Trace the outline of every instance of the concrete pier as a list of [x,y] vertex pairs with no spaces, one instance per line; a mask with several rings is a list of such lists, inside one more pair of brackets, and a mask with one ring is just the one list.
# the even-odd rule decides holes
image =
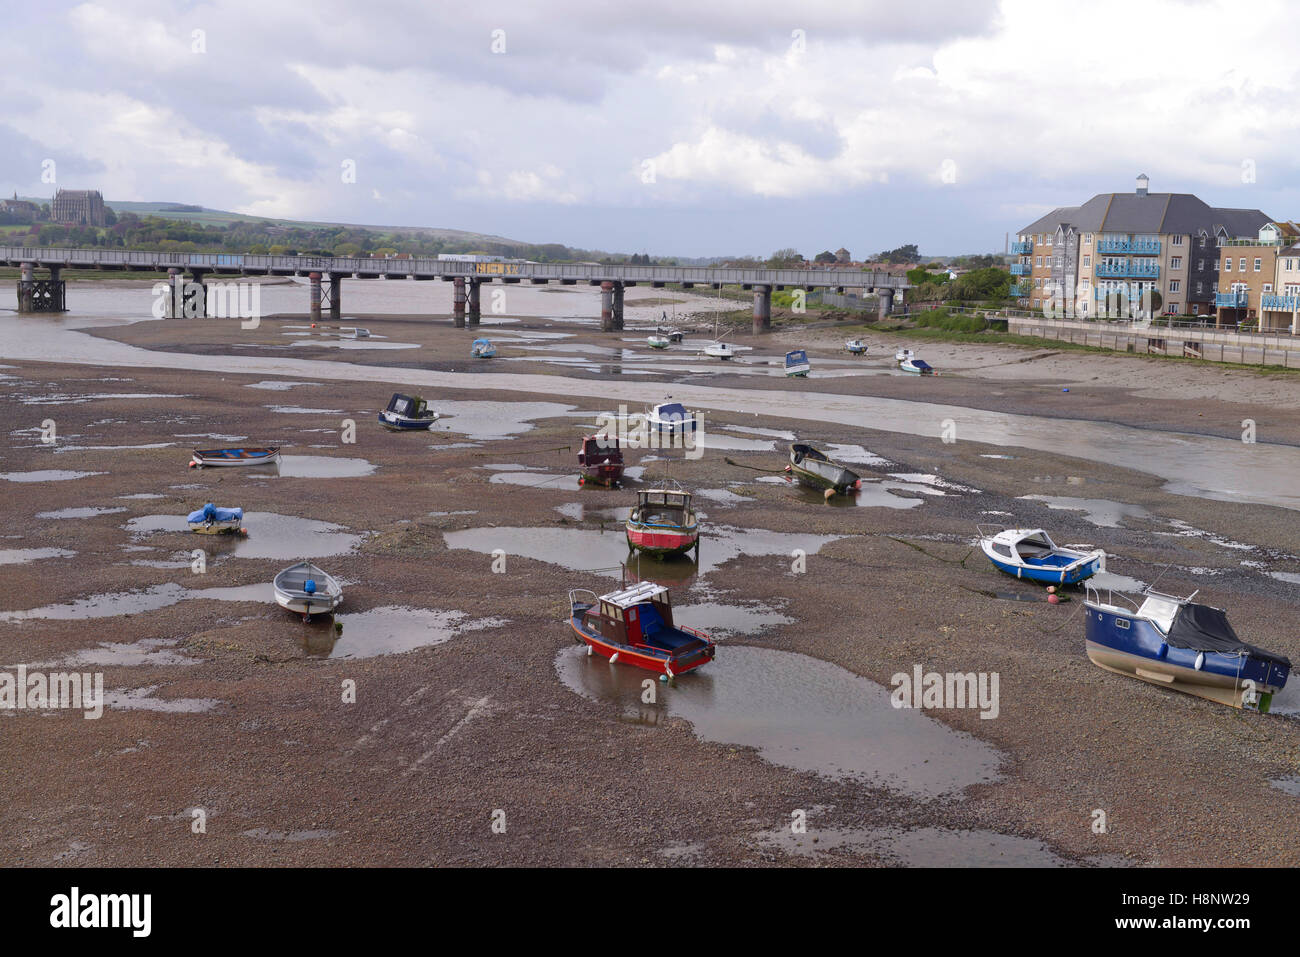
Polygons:
[[309,316],[311,323],[320,323],[322,316],[322,293],[321,284],[322,274],[318,272],[310,272],[309,277],[310,299]]
[[20,266],[20,275],[18,283],[18,313],[25,313],[34,312],[33,303],[34,279],[34,268],[31,262],[23,262]]
[[879,288],[875,291],[878,297],[878,315],[882,319],[891,314],[893,305],[894,290],[886,288]]
[[614,283],[610,281],[602,281],[600,285],[601,293],[601,332],[614,332],[613,297]]
[[615,282],[613,292],[613,301],[612,305],[613,315],[613,326],[615,330],[620,331],[624,329],[624,294],[625,288],[624,283]]
[[753,319],[753,324],[752,328],[755,335],[771,332],[771,286],[764,284],[754,284],[753,289],[754,296]]
[[481,291],[482,281],[470,278],[468,293],[468,325],[473,326],[479,326],[481,318]]
[[167,270],[168,278],[167,282],[168,290],[164,317],[170,319],[184,318],[184,292],[185,280],[183,270],[173,267]]
[[466,323],[465,316],[466,299],[465,278],[457,276],[453,279],[454,291],[454,308],[453,315],[455,328],[464,328]]

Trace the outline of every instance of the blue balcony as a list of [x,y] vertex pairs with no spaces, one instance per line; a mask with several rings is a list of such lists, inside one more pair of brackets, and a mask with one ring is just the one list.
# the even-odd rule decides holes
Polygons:
[[1131,261],[1119,263],[1098,263],[1095,270],[1096,276],[1103,278],[1159,278],[1159,264],[1142,261]]
[[1135,240],[1111,238],[1099,240],[1097,248],[1100,254],[1151,255],[1159,255],[1161,250],[1161,244],[1159,240]]
[[1248,292],[1243,290],[1224,293],[1216,293],[1215,298],[1215,307],[1241,308],[1246,308],[1248,304]]
[[1008,298],[1027,298],[1030,294],[1030,284],[1013,284],[1009,287]]
[[1010,266],[1010,271],[1011,275],[1020,276],[1024,276],[1031,275],[1032,271],[1032,267],[1027,264],[1021,264],[1017,263]]
[[1294,295],[1265,294],[1261,298],[1261,309],[1268,311],[1279,311],[1294,312],[1300,305],[1300,296]]
[[1101,239],[1098,243],[1098,252],[1102,254],[1128,254],[1131,250],[1131,242],[1126,239]]
[[1157,240],[1135,240],[1130,245],[1130,253],[1138,255],[1159,255],[1161,251],[1161,243]]
[[1031,254],[1034,244],[1030,241],[1018,241],[1010,244],[1010,253],[1020,255]]

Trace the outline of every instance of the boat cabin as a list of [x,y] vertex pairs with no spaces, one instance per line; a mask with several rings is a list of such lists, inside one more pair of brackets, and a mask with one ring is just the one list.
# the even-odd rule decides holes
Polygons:
[[805,350],[795,350],[787,353],[785,357],[785,364],[787,368],[791,367],[808,365],[808,359]]
[[[1038,563],[1058,553],[1059,549],[1046,532],[1041,529],[1006,529],[993,536],[990,543],[990,549],[995,556],[1008,562],[1025,563]],[[1075,559],[1069,558],[1061,563],[1068,564]]]
[[639,582],[602,596],[587,610],[583,624],[606,641],[635,648],[655,649],[672,655],[707,644],[700,636],[678,629],[674,624],[672,607],[668,589],[664,586],[653,582]]
[[623,455],[617,437],[602,433],[584,437],[582,446],[578,459],[580,465],[587,467],[606,465],[623,464]]
[[638,502],[631,515],[631,520],[643,524],[659,524],[675,526],[686,525],[693,516],[691,508],[692,502],[692,493],[665,489],[652,489],[638,492]]
[[426,400],[418,396],[411,396],[399,393],[393,395],[385,411],[404,417],[414,419],[431,417],[432,413],[428,409]]

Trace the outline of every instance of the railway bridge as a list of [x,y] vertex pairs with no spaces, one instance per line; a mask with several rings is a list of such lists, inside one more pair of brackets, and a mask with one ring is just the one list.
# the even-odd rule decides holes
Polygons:
[[[845,290],[854,289],[877,295],[882,317],[892,310],[894,295],[910,286],[904,278],[884,272],[833,268],[770,269],[715,266],[610,265],[413,258],[360,258],[159,252],[108,248],[0,247],[0,263],[18,267],[18,312],[66,312],[66,284],[60,273],[69,268],[127,272],[167,272],[174,294],[169,300],[169,315],[207,316],[208,286],[233,276],[292,276],[308,278],[310,315],[317,322],[327,313],[334,321],[341,318],[343,280],[439,280],[454,283],[453,318],[456,327],[480,324],[482,286],[487,282],[600,286],[602,331],[623,329],[624,289],[642,284],[659,289],[673,283],[685,288],[736,285],[754,292],[753,327],[755,333],[770,331],[771,292],[788,288]],[[36,278],[36,269],[48,271],[48,278]]]

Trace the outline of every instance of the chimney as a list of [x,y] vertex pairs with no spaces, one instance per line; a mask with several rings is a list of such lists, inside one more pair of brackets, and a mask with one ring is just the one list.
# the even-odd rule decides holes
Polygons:
[[1138,175],[1136,182],[1136,195],[1141,196],[1146,196],[1148,192],[1149,177],[1144,173]]

